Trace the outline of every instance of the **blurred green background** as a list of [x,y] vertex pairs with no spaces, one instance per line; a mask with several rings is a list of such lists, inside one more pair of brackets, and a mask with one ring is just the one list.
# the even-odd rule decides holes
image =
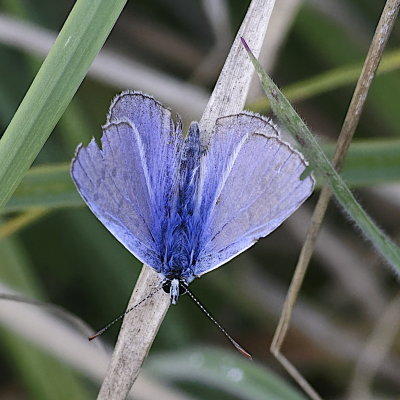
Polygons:
[[[61,306],[97,330],[124,310],[142,265],[119,244],[81,202],[68,176],[68,165],[78,144],[99,137],[111,99],[125,87],[150,93],[180,114],[186,123],[199,118],[250,2],[215,0],[152,0],[144,2],[129,1],[99,56],[26,178],[2,213],[0,231],[0,282],[30,297]],[[254,364],[242,359],[200,310],[185,296],[168,312],[145,365],[148,386],[142,385],[137,398],[155,398],[152,390],[160,385],[164,398],[225,399],[300,398],[286,374],[268,350],[302,242],[317,194],[279,229],[243,255],[191,284],[192,291],[219,322],[254,356]],[[400,392],[400,367],[399,312],[392,313],[398,299],[398,282],[334,205],[330,207],[283,352],[325,398],[355,398],[366,393],[374,398],[394,399]],[[277,1],[271,32],[261,59],[279,86],[287,89],[288,96],[331,155],[363,61],[384,3],[375,0],[305,1]],[[398,48],[400,31],[398,23],[392,34],[380,72],[373,83],[343,174],[362,204],[392,238],[399,240],[400,176],[399,100],[400,86],[400,52]],[[0,300],[0,350],[0,399],[95,399],[100,377],[90,370],[75,347],[69,349],[71,360],[60,357],[54,349],[54,327],[34,317],[34,307],[26,305],[24,315],[9,300]],[[0,129],[4,132],[74,3],[66,0],[1,0],[0,5]],[[248,109],[268,112],[257,81],[249,94]],[[49,337],[48,349],[32,344],[33,335],[27,325],[35,327],[45,341]],[[101,340],[112,347],[119,328],[113,327]],[[58,342],[61,348],[70,343],[60,336]],[[13,325],[9,319],[27,322]],[[78,331],[84,340],[88,332]]]

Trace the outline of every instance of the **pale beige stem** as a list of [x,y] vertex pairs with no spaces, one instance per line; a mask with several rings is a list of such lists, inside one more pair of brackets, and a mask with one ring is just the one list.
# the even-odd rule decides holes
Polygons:
[[[273,6],[275,0],[253,0],[237,35],[200,123],[201,130],[204,135],[202,139],[206,141],[211,132],[217,118],[239,112],[243,109],[251,79],[254,70],[240,42],[240,36],[245,36],[257,56],[259,54]],[[169,298],[160,291],[152,299],[127,315],[124,320],[107,374],[100,391],[98,399],[104,400],[125,399],[139,372],[141,366],[149,350],[169,305]],[[145,265],[136,284],[135,289],[128,307],[131,307],[144,297],[155,284],[159,283],[159,278],[156,273]]]
[[217,118],[228,115],[235,114],[243,110],[246,100],[251,80],[254,73],[254,69],[240,41],[240,36],[244,37],[246,41],[253,51],[253,53],[259,55],[275,1],[276,0],[253,0],[236,36],[224,65],[200,122],[201,129],[204,133],[203,141],[207,141]]
[[[115,347],[107,373],[99,394],[97,398],[103,400],[118,399],[124,399],[130,391],[132,384],[136,379],[145,358],[158,331],[160,325],[168,309],[170,301],[168,294],[160,290],[146,302],[133,310],[125,316],[123,322],[117,343]],[[132,307],[145,297],[153,287],[159,284],[160,279],[157,273],[146,265],[144,265],[128,305],[128,309]]]

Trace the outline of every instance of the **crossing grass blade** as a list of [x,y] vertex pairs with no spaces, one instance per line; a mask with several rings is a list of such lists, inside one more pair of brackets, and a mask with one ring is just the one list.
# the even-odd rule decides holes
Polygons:
[[[77,192],[69,173],[70,163],[58,163],[33,167],[29,170],[5,207],[1,210],[0,214],[28,210],[32,208],[59,208],[81,206],[85,205]],[[397,182],[400,175],[400,139],[373,139],[354,141],[349,151],[341,174],[349,187],[362,187],[393,182]],[[330,144],[322,147],[328,157],[333,156],[334,146]],[[317,186],[321,186],[321,180]]]

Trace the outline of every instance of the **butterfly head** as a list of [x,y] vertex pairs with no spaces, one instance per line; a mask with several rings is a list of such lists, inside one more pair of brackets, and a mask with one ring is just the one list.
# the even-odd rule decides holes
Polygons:
[[178,278],[174,277],[176,278],[165,278],[162,283],[162,287],[165,292],[170,294],[171,305],[172,304],[176,304],[179,297],[187,292],[188,283],[187,282],[184,278]]

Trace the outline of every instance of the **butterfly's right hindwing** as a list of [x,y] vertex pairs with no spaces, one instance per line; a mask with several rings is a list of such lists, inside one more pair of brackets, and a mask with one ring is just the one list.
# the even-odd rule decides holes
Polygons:
[[201,214],[204,218],[204,228],[199,247],[201,251],[194,273],[198,276],[210,271],[225,263],[251,246],[260,238],[269,234],[296,210],[312,193],[315,180],[310,176],[301,181],[300,177],[306,167],[306,163],[301,155],[280,139],[275,129],[268,121],[254,115],[241,114],[219,119],[210,141],[208,150],[201,162],[202,170],[200,181],[202,204]]

